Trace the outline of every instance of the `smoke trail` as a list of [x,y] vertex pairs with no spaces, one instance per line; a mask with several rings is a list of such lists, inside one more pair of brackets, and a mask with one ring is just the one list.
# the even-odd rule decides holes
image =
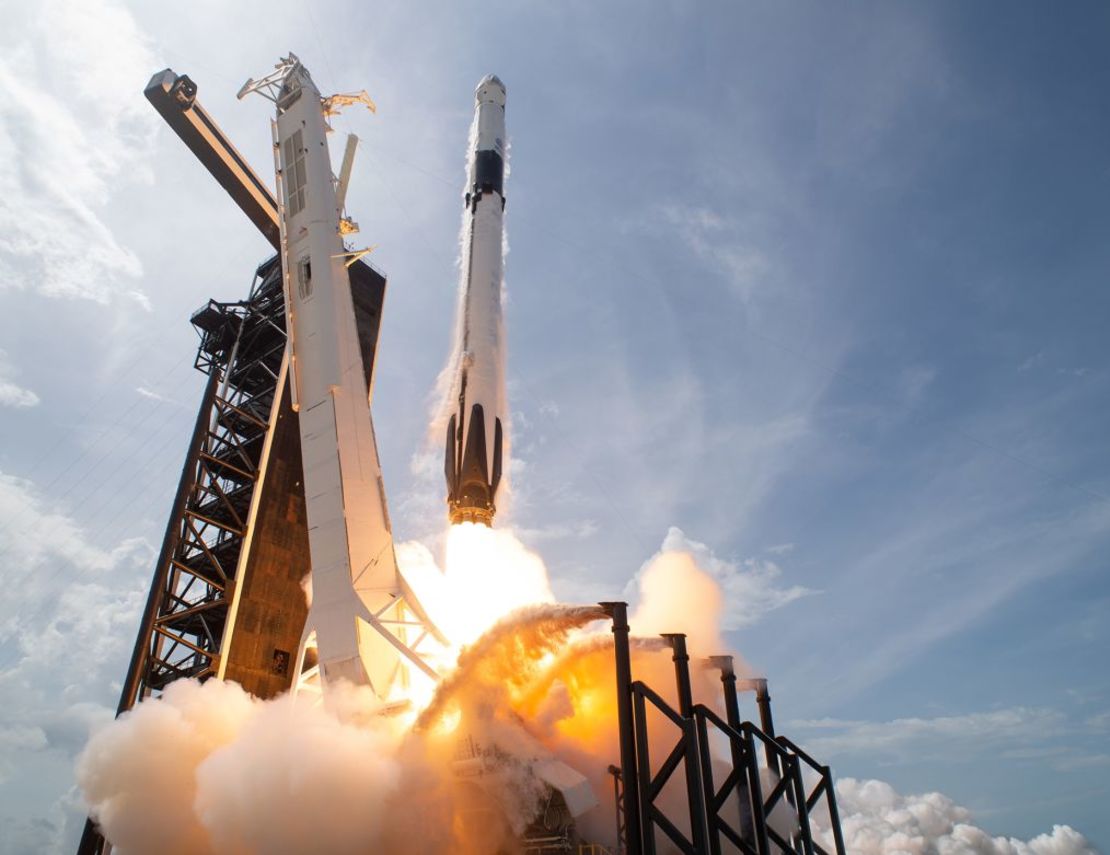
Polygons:
[[[469,219],[464,208],[460,224],[458,239],[459,252],[456,258],[457,275],[456,292],[456,308],[452,331],[452,342],[447,361],[438,375],[434,389],[434,401],[428,431],[428,441],[434,450],[443,440],[444,432],[459,395],[458,380],[464,333],[465,300],[470,252],[470,238]],[[475,150],[478,131],[478,115],[475,111],[469,128],[466,152],[464,160],[464,173],[466,177],[464,193],[469,190],[471,152]]]
[[[574,713],[564,682],[570,675],[596,667],[590,660],[602,662],[612,659],[614,642],[611,634],[607,632],[603,634],[587,635],[570,639],[553,660],[542,669],[520,694],[517,706],[524,716],[549,731],[556,722]],[[639,662],[639,654],[644,652],[655,653],[667,649],[663,639],[631,637],[630,645],[634,661]]]

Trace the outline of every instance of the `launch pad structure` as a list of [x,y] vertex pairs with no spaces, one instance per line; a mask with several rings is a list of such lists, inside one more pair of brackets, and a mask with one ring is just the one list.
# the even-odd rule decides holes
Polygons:
[[[146,697],[157,696],[176,679],[232,679],[253,695],[266,700],[292,688],[296,654],[308,612],[302,582],[310,562],[298,416],[293,410],[287,358],[286,304],[280,258],[274,255],[257,267],[247,299],[230,302],[211,300],[190,318],[200,337],[194,366],[208,376],[117,710],[118,716]],[[154,75],[143,94],[276,250],[280,247],[279,204],[196,99],[197,88],[191,79],[167,69]],[[366,387],[371,392],[386,278],[361,258],[347,267]],[[103,852],[104,841],[90,820],[86,826],[78,852]]]
[[[278,253],[257,266],[246,300],[208,302],[190,318],[200,338],[194,364],[207,378],[118,706],[117,715],[162,692],[177,679],[233,680],[257,698],[269,699],[295,688],[299,671],[313,668],[314,661],[297,662],[309,611],[301,584],[311,561],[296,370],[291,365],[289,283],[281,261],[286,244],[281,205],[198,102],[194,81],[167,69],[154,75],[143,94]],[[620,754],[611,767],[617,821],[615,850],[579,841],[563,826],[549,828],[539,821],[521,843],[522,852],[538,855],[575,852],[652,855],[656,852],[845,855],[830,772],[788,739],[775,735],[765,681],[738,681],[727,655],[701,663],[720,671],[724,717],[692,699],[689,655],[682,635],[663,636],[674,661],[677,708],[632,673],[627,605],[617,602],[600,604],[612,623]],[[448,433],[447,477],[451,507],[491,518],[501,466],[501,421],[481,425],[482,407],[476,407],[476,437],[488,431],[487,446],[472,454],[461,427],[472,406],[460,396],[457,432]],[[386,278],[357,253],[344,265],[367,400],[371,392]],[[662,719],[674,734],[674,747],[662,757],[652,755],[647,736],[648,721]],[[77,855],[101,855],[111,848],[90,817],[80,842]],[[756,692],[760,725],[742,719],[737,696],[743,689]],[[687,808],[679,817],[659,797],[672,781],[680,782]],[[486,216],[499,216],[504,203],[498,159],[494,201]],[[823,847],[810,819],[821,816],[832,849]],[[494,146],[489,144],[481,169],[489,177]],[[466,196],[467,207],[476,212],[481,192]],[[728,763],[715,756],[721,745],[727,746]]]

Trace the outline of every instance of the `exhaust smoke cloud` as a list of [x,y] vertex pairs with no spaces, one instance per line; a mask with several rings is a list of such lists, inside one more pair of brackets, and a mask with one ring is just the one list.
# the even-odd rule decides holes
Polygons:
[[[412,579],[432,609],[448,612],[468,573],[491,573],[498,582],[518,572],[531,581],[515,588],[517,600],[479,607],[454,626],[461,634],[449,669],[434,693],[402,715],[381,715],[370,691],[351,688],[337,694],[332,709],[288,696],[269,701],[255,700],[234,683],[180,681],[170,685],[161,700],[146,701],[95,734],[78,762],[77,779],[93,816],[121,854],[239,855],[325,851],[333,853],[485,852],[510,844],[547,805],[550,794],[543,777],[559,761],[585,775],[600,803],[577,818],[578,829],[589,839],[613,845],[614,818],[608,767],[618,756],[611,632],[597,607],[555,605],[541,560],[507,531],[476,526],[461,535],[463,549],[447,549],[443,572],[423,545],[407,544],[398,549],[406,572],[419,567]],[[1095,851],[1079,833],[1063,825],[1028,842],[992,837],[970,824],[970,814],[941,795],[901,796],[881,782],[844,779],[837,785],[848,851],[865,855],[1090,855]],[[674,677],[669,652],[653,634],[662,629],[687,631],[693,657],[721,652],[722,588],[689,551],[665,548],[642,567],[635,591],[633,665],[636,675],[669,696]],[[696,700],[715,705],[720,686],[715,673],[694,669]],[[653,745],[669,747],[675,737],[661,723],[650,731]]]
[[[509,532],[466,523],[448,533],[444,570],[437,568],[428,549],[415,543],[399,547],[402,565],[436,617],[455,639],[454,659],[434,693],[402,715],[380,715],[370,692],[349,687],[331,708],[287,696],[270,701],[257,701],[233,683],[180,681],[170,685],[161,699],[144,702],[94,735],[78,763],[78,781],[94,817],[120,852],[255,853],[405,851],[419,838],[422,851],[479,851],[520,832],[543,806],[545,765],[562,760],[589,778],[597,795],[608,794],[606,766],[617,756],[611,637],[599,607],[555,605],[542,561]],[[658,571],[647,568],[638,612],[666,622],[667,600],[682,610],[695,607],[690,597],[718,598],[712,580],[693,563],[670,556]],[[460,786],[459,743],[475,746],[477,765],[495,756],[499,773],[481,775],[480,800],[495,804],[499,822],[475,832],[463,819],[474,812],[472,787]],[[635,644],[636,668],[665,687],[670,663],[656,639]],[[604,803],[584,819],[603,841],[612,836],[612,806]],[[312,818],[332,817],[324,830]],[[674,610],[672,628],[685,618]],[[677,599],[678,589],[693,593]]]

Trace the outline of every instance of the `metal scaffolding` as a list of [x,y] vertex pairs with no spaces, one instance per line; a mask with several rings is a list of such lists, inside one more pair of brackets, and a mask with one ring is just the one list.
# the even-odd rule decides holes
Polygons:
[[182,678],[206,679],[217,674],[236,572],[248,532],[248,513],[258,485],[263,448],[275,405],[285,346],[284,310],[279,266],[273,258],[258,269],[249,299],[235,304],[212,301],[191,318],[201,337],[195,366],[210,376],[179,487],[179,503],[170,520],[118,710],[130,709],[141,698],[162,692],[169,683]]

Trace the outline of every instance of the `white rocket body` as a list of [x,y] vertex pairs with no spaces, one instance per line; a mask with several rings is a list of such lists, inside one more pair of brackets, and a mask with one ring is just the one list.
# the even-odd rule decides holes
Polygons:
[[505,381],[505,351],[502,309],[505,130],[506,88],[495,75],[484,77],[476,91],[475,133],[469,158],[464,249],[459,363],[455,369],[453,412],[446,431],[445,464],[450,522],[474,521],[491,526],[508,456],[508,414]]
[[[339,679],[370,686],[382,700],[395,700],[406,679],[402,656],[428,672],[405,639],[427,619],[398,574],[370,408],[340,227],[341,210],[337,201],[326,136],[327,128],[320,95],[306,69],[292,58],[276,99],[275,141],[279,156],[282,246],[293,405],[298,412],[311,563],[312,600],[298,657],[299,685],[311,676],[322,688]],[[316,672],[310,660],[313,646],[320,667]]]

